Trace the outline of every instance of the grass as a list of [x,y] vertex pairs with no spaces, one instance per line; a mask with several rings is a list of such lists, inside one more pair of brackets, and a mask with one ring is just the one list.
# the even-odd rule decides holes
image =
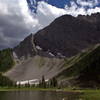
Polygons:
[[56,91],[58,89],[56,88],[34,88],[36,87],[30,88],[24,87],[18,88],[10,87],[12,88],[8,87],[2,87],[4,88],[0,87],[0,91]]
[[79,97],[83,99],[81,100],[100,100],[100,90],[82,90],[82,91],[84,94]]
[[78,90],[69,90],[71,89],[67,90],[69,89],[64,89],[64,91],[69,92],[67,91],[73,92],[80,93],[79,99],[77,100],[100,100],[100,89],[96,90],[97,89],[86,89],[80,90],[82,89]]
[[[96,79],[96,81],[99,80],[100,75],[99,74],[100,66],[99,68],[100,64],[100,46],[98,46],[100,45],[96,46],[92,49],[90,49],[87,51],[85,51],[75,56],[65,60],[65,69],[55,77],[62,79],[60,78],[65,79],[67,79],[71,77],[75,77],[80,76],[78,80],[78,81],[83,83],[84,82],[86,84],[88,84],[88,80],[90,80],[94,82]],[[91,83],[92,85],[92,82]]]
[[100,100],[100,90],[87,89],[79,90],[81,89],[75,90],[74,90],[70,88],[56,89],[58,88],[24,88],[26,87],[22,88],[12,88],[14,87],[10,88],[6,87],[2,88],[1,86],[0,91],[53,91],[60,92],[64,92],[68,93],[66,92],[74,93],[72,92],[76,93],[80,93],[78,94],[80,95],[78,100]]
[[54,88],[45,88],[31,87],[20,87],[22,88],[14,87],[0,87],[0,91],[31,91],[29,90],[36,91],[55,91],[68,92],[82,92],[79,90],[73,90],[70,88],[60,88],[62,89]]

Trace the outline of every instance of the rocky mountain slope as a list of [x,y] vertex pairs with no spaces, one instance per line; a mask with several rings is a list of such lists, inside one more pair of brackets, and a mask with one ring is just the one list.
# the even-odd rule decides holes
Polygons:
[[41,79],[43,75],[44,76],[45,76],[46,79],[49,79],[53,77],[59,73],[60,71],[61,73],[62,68],[61,68],[64,63],[64,59],[52,58],[44,57],[36,55],[36,56],[28,58],[27,60],[22,61],[17,64],[10,70],[6,73],[4,74],[9,77],[10,77],[10,79],[17,81],[26,80],[37,79]]
[[100,14],[98,13],[99,14],[94,14],[90,16],[83,16],[73,17],[69,15],[65,15],[58,18],[48,26],[42,30],[41,30],[34,35],[34,42],[35,44],[40,46],[43,50],[48,51],[48,50],[52,52],[53,54],[57,55],[58,51],[59,52],[63,55],[69,57],[74,55],[80,52],[81,50],[86,48],[89,47],[89,46],[100,42]]
[[63,56],[69,57],[75,55],[80,52],[84,49],[87,48],[92,45],[96,44],[100,42],[100,15],[98,12],[97,14],[93,14],[90,16],[83,16],[79,15],[78,17],[73,17],[69,15],[65,15],[58,18],[48,26],[45,28],[39,31],[34,35],[30,34],[32,35],[29,36],[17,46],[14,49],[14,51],[19,58],[24,57],[30,56],[34,56],[36,53],[36,46],[40,47],[42,50],[42,52],[41,54],[46,55],[48,54],[42,53],[44,52],[49,52],[56,56],[62,55]]
[[24,39],[24,40],[20,42],[20,44],[13,49],[13,50],[15,54],[18,58],[19,59],[23,57],[26,58],[29,56],[33,56],[36,55],[36,49],[33,42],[33,36],[31,33],[29,36]]
[[28,59],[23,61],[18,64],[5,74],[6,76],[11,77],[9,78],[16,81],[36,79],[42,79],[40,78],[44,75],[46,79],[49,79],[56,76],[56,77],[59,81],[59,85],[60,84],[63,86],[74,86],[87,87],[91,87],[95,88],[96,87],[100,87],[99,82],[100,84],[100,74],[99,76],[100,70],[100,44],[96,44],[98,45],[93,46],[90,48],[86,50],[85,50],[77,55],[69,58],[60,59],[58,58],[52,58],[44,57],[37,55],[33,57],[28,58]]

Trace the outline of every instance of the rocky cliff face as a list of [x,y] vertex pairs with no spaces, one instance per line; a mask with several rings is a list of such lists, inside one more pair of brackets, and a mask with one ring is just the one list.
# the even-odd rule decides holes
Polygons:
[[100,42],[100,22],[99,17],[100,19],[100,14],[94,14],[90,16],[81,16],[81,15],[77,17],[73,17],[69,15],[65,15],[59,18],[58,18],[48,26],[42,30],[41,30],[34,35],[34,40],[35,44],[40,46],[44,51],[48,51],[48,50],[52,52],[53,54],[57,55],[58,51],[59,52],[63,55],[69,57],[74,55],[80,52],[81,50],[86,48],[89,47],[89,46]]
[[100,42],[100,22],[99,17],[100,19],[100,15],[99,13],[88,16],[84,16],[80,15],[77,17],[73,17],[69,15],[65,15],[58,18],[48,26],[45,28],[39,31],[34,35],[32,35],[32,34],[22,41],[18,46],[14,48],[15,53],[17,54],[19,58],[23,56],[25,57],[29,56],[33,56],[36,55],[37,49],[36,47],[38,46],[39,51],[42,51],[42,54],[41,52],[37,52],[41,55],[48,55],[48,53],[52,53],[55,56],[60,56],[58,55],[69,57],[74,55],[80,52],[84,49],[90,46],[91,45],[96,44]]
[[14,52],[18,58],[22,58],[23,57],[24,58],[31,57],[35,55],[36,55],[36,49],[34,45],[33,38],[34,40],[34,38],[32,34],[27,37],[21,42],[20,43],[20,44],[13,49]]

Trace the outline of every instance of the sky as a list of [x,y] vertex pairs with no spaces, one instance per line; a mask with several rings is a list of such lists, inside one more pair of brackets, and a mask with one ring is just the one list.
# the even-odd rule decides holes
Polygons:
[[9,47],[13,47],[15,46],[27,36],[31,33],[35,34],[36,32],[50,24],[56,18],[66,14],[73,15],[71,16],[77,17],[79,14],[84,15],[90,15],[93,13],[100,12],[100,0],[0,0],[0,49],[8,48]]

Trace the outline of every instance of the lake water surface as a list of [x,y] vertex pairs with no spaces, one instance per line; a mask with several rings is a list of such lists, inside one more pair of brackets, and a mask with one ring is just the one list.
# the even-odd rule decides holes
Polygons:
[[59,92],[50,92],[36,91],[11,91],[9,92],[0,92],[0,100],[78,100],[78,94],[74,93]]

